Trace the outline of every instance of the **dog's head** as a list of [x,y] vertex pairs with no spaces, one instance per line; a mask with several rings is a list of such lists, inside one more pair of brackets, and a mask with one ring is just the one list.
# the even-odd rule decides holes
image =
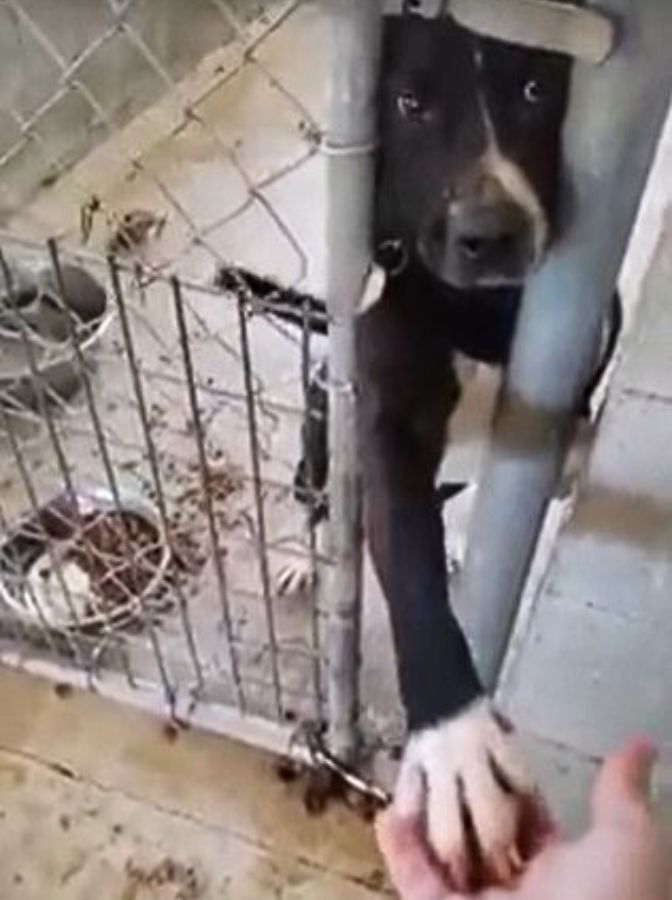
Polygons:
[[447,18],[431,20],[412,15],[386,17],[379,108],[379,151],[375,237],[379,248],[413,254],[439,279],[461,289],[519,284],[542,259],[555,230],[561,171],[561,130],[566,111],[571,62],[566,57],[477,37]]

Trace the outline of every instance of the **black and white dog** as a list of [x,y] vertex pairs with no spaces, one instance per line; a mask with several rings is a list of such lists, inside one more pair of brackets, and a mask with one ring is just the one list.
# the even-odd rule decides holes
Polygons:
[[[507,364],[525,277],[542,261],[558,230],[558,203],[562,176],[561,133],[567,105],[571,63],[567,57],[476,37],[447,17],[432,20],[408,15],[385,18],[379,107],[379,138],[374,238],[379,263],[388,273],[380,297],[359,315],[357,327],[359,420],[367,537],[373,562],[389,607],[401,692],[411,730],[400,777],[398,803],[411,803],[416,788],[424,790],[428,835],[436,853],[465,884],[476,855],[494,879],[506,880],[521,864],[516,846],[522,797],[532,789],[507,732],[486,698],[464,636],[449,605],[443,526],[435,479],[444,449],[448,422],[460,399],[456,353],[499,367]],[[295,494],[301,500],[324,487],[327,477],[326,395],[319,379],[311,386],[312,413],[303,429],[304,455],[296,471]],[[306,308],[314,317],[315,330],[325,329],[324,307],[314,298],[278,289],[270,281],[236,271],[220,273],[221,287],[235,290],[243,277],[249,291],[262,299],[278,298],[275,314],[299,323]],[[620,306],[616,297],[604,347],[596,349],[596,367],[579,414],[586,414],[590,397],[612,355],[620,328]],[[326,507],[312,505],[313,515],[323,515]]]

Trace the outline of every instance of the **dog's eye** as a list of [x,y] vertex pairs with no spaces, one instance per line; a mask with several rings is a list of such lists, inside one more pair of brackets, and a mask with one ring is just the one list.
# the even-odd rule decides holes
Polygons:
[[535,105],[541,102],[543,98],[543,91],[540,82],[535,79],[529,79],[524,83],[522,92],[524,100],[531,105]]
[[425,110],[422,101],[416,93],[408,89],[401,92],[397,98],[397,106],[400,113],[404,118],[413,121],[422,121]]

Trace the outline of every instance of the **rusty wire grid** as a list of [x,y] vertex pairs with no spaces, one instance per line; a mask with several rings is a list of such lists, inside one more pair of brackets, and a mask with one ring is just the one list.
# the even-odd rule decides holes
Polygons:
[[[217,268],[236,264],[292,285],[323,291],[324,160],[319,151],[326,79],[319,12],[311,2],[234,3],[229,0],[199,0],[192,12],[221,27],[218,45],[177,72],[147,23],[146,1],[101,2],[80,47],[66,46],[48,5],[28,0],[5,0],[0,8],[22,43],[51,75],[42,93],[1,90],[0,119],[13,123],[14,139],[0,144],[0,341],[2,345],[0,499],[0,660],[64,678],[81,672],[90,686],[123,696],[140,696],[177,718],[219,708],[292,728],[294,721],[324,718],[324,608],[319,587],[295,597],[277,597],[275,575],[289,562],[299,562],[315,576],[329,560],[291,494],[310,367],[323,351],[309,331],[281,324],[244,287],[226,293],[214,287]],[[106,65],[120,56],[142,71],[143,98],[113,96],[106,82]],[[85,128],[58,127],[74,109]],[[76,281],[83,269],[103,290]]]

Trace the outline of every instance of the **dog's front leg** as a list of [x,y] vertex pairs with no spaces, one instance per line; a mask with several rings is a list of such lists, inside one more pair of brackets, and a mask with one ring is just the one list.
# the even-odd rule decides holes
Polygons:
[[[423,444],[422,433],[440,433],[441,429],[426,428],[429,412],[415,409],[414,417],[387,410],[380,394],[369,404],[364,396],[360,415],[367,533],[374,564],[389,607],[402,698],[407,712],[410,734],[401,770],[395,801],[405,813],[421,811],[426,818],[428,837],[437,856],[448,866],[457,887],[465,889],[481,877],[499,883],[507,883],[520,867],[518,840],[522,811],[532,788],[512,746],[512,739],[484,696],[465,638],[449,604],[443,526],[434,486],[434,473],[441,451]],[[362,392],[377,390],[364,382]]]

